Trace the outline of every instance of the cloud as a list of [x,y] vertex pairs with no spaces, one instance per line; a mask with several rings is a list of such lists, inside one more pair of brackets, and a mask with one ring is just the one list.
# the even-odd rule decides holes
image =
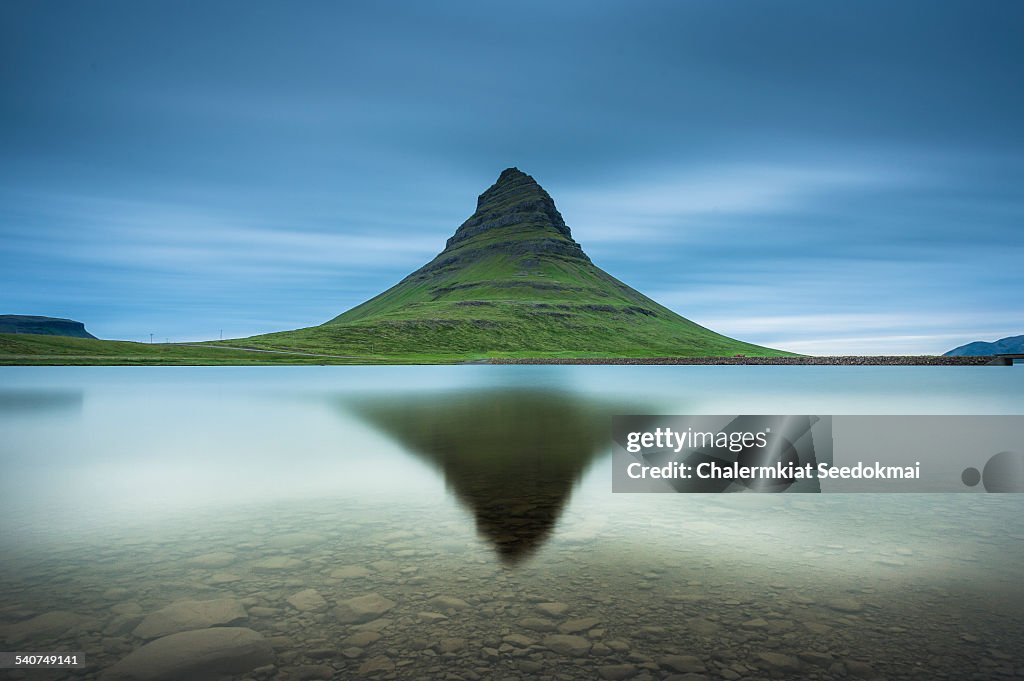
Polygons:
[[805,354],[861,354],[865,355],[940,354],[960,345],[984,338],[999,338],[1016,334],[1012,323],[994,324],[992,310],[952,310],[942,313],[923,313],[905,309],[898,312],[872,313],[839,313],[785,314],[762,316],[726,315],[695,320],[722,333],[760,344]]
[[225,216],[193,208],[158,203],[78,198],[38,207],[34,219],[40,223],[34,230],[14,230],[5,241],[2,251],[10,256],[56,257],[68,262],[154,273],[179,273],[192,277],[224,276],[275,277],[329,270],[343,274],[347,268],[358,271],[387,265],[401,267],[424,262],[443,248],[443,242],[433,236],[407,233],[399,226],[376,228],[373,233],[344,227],[331,231],[248,223],[245,217]]
[[899,173],[880,167],[747,162],[730,165],[709,165],[669,171],[620,184],[613,183],[565,192],[559,196],[559,203],[572,218],[576,235],[588,243],[600,244],[625,242],[652,243],[702,241],[712,233],[720,232],[724,221],[740,216],[764,219],[773,215],[813,211],[838,197],[861,191],[909,185],[920,180],[908,172]]
[[[5,7],[5,96],[0,131],[0,292],[3,304],[32,312],[106,320],[110,329],[137,327],[140,316],[199,334],[234,320],[251,332],[263,322],[320,321],[379,292],[435,255],[500,169],[515,164],[547,186],[583,248],[607,271],[688,316],[743,333],[743,319],[761,340],[842,344],[936,344],[960,327],[911,329],[913,323],[974,310],[977,333],[1020,323],[1023,304],[1007,293],[1022,289],[1024,151],[1021,142],[1023,60],[1018,32],[1022,7],[870,2],[856,9],[801,3],[747,9],[742,21],[727,3],[657,3],[641,13],[624,4],[532,3],[518,14],[477,2],[432,7],[400,2],[383,7],[340,3],[302,13],[269,4],[243,11],[211,2],[183,8],[149,4],[48,7],[32,2]],[[809,327],[797,333],[770,327],[770,314]]]
[[[947,333],[945,334],[920,334],[865,336],[859,335],[818,337],[814,338],[781,338],[773,343],[774,347],[781,348],[801,354],[818,355],[907,355],[942,354],[954,348],[978,339],[971,335]],[[1002,332],[1001,338],[1012,334],[1008,331],[1000,332],[983,331],[982,336],[992,337]]]

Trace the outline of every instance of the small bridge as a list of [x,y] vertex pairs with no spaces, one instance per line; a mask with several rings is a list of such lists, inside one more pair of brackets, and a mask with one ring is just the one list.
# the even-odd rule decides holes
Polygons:
[[1014,360],[1024,360],[1024,354],[999,354],[993,356],[991,361],[986,365],[993,366],[1009,366],[1014,364]]

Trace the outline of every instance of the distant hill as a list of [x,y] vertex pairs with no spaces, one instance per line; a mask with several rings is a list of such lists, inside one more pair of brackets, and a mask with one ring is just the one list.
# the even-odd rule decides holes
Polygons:
[[0,333],[28,334],[75,337],[94,339],[93,335],[87,332],[83,323],[67,319],[42,316],[16,315],[0,315]]
[[1024,335],[1002,338],[994,342],[975,341],[958,347],[945,353],[945,356],[985,356],[999,354],[1013,354],[1024,353]]
[[600,357],[773,356],[790,354],[729,338],[690,321],[635,290],[597,267],[574,239],[551,197],[531,176],[510,167],[478,199],[475,213],[458,228],[439,255],[386,291],[319,326],[253,337],[240,341],[249,347],[299,350],[332,354],[418,357],[425,361],[499,357]]

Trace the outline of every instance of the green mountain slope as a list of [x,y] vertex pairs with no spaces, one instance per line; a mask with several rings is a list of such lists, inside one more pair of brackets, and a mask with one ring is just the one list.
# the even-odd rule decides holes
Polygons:
[[388,290],[320,326],[244,339],[246,346],[348,354],[439,359],[501,357],[625,357],[745,355],[781,355],[788,354],[725,337],[692,322],[653,301],[595,266],[574,239],[550,196],[531,176],[509,167],[479,198],[476,212],[460,226],[439,255]]

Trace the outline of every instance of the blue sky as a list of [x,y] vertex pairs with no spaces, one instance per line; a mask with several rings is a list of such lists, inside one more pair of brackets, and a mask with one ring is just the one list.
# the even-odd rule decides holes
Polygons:
[[745,340],[812,354],[938,353],[969,341],[1024,333],[1024,42],[1020,38],[1024,4],[1017,2],[706,2],[437,3],[79,2],[14,1],[0,4],[0,312],[73,317],[104,338],[190,340],[240,336],[319,324],[395,283],[437,253],[503,168],[514,165],[531,174],[551,193],[576,238],[599,266],[696,322]]

